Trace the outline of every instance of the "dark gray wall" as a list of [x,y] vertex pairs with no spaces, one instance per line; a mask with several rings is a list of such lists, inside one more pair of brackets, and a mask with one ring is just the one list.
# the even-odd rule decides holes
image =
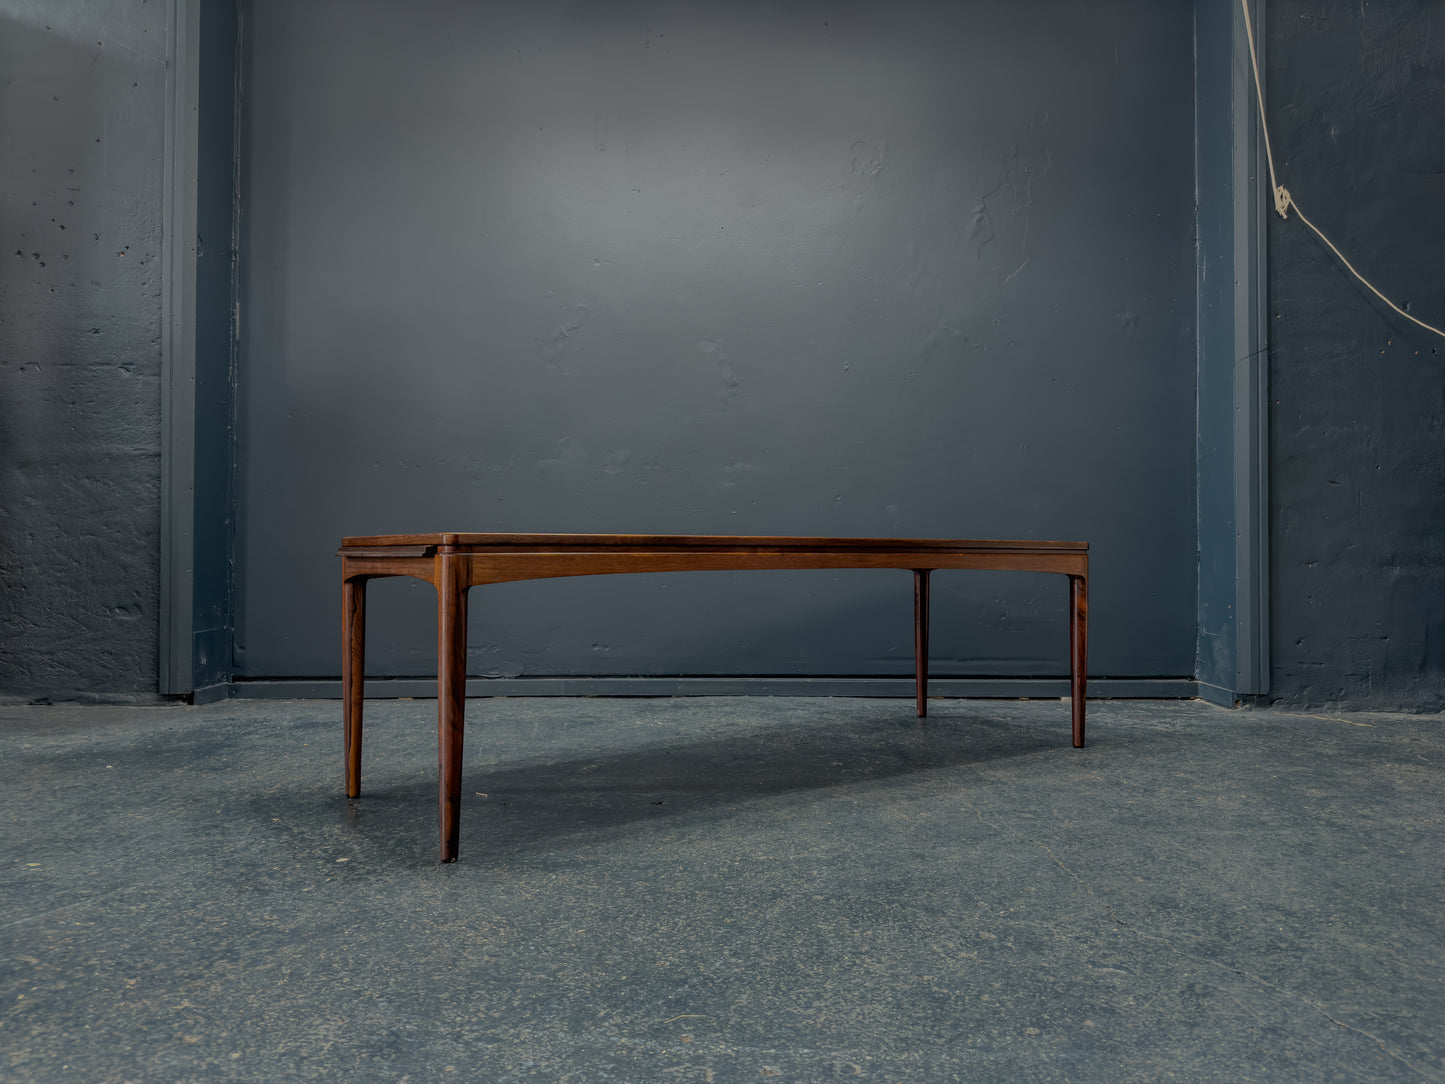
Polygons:
[[[1192,5],[1184,2],[587,4],[255,0],[244,198],[237,659],[242,676],[318,676],[337,672],[335,543],[342,534],[446,529],[1083,537],[1095,544],[1092,671],[1114,677],[1192,674],[1196,615]],[[818,574],[569,580],[474,591],[472,671],[479,674],[876,673],[907,671],[910,611],[907,576]],[[939,672],[1018,675],[1064,671],[1061,579],[940,576],[934,629]],[[372,673],[420,674],[433,666],[431,589],[384,582],[373,589]]]
[[[1445,438],[1445,342],[1387,311],[1352,281],[1304,225],[1270,216],[1272,434],[1273,696],[1292,705],[1438,710],[1445,701]],[[1309,216],[1381,290],[1426,322],[1445,327],[1445,125],[1445,5],[1433,2],[1358,5],[1334,0],[1268,0],[1270,125],[1282,180]]]
[[[11,694],[118,693],[155,689],[159,285],[164,11],[159,2],[0,1],[0,270],[0,691]],[[1439,708],[1442,630],[1439,622],[1440,342],[1389,317],[1352,285],[1298,224],[1271,222],[1273,465],[1274,689],[1288,703]],[[1441,23],[1438,4],[1349,5],[1271,1],[1268,27],[1273,123],[1289,183],[1299,199],[1392,294],[1420,298],[1413,310],[1439,323],[1426,301],[1443,295],[1431,239],[1440,237]],[[459,461],[486,501],[434,510],[439,523],[463,526],[591,527],[605,516],[579,501],[558,512],[556,474],[512,479],[518,467],[472,455]],[[330,459],[352,513],[306,539],[322,589],[306,605],[319,615],[296,638],[326,643],[316,665],[331,673],[332,568],[325,554],[340,530],[412,528],[432,510],[397,503],[393,522],[366,521],[369,481],[344,470],[348,455]],[[719,525],[675,503],[625,507],[608,528],[787,530],[779,501],[751,522]],[[897,530],[968,534],[965,494],[974,480],[955,464],[955,478],[916,510],[898,503]],[[606,443],[546,456],[579,490],[598,489],[602,500],[642,481],[625,463],[600,464]],[[967,238],[978,203],[986,202],[997,230],[982,254],[1023,240],[1009,205],[968,176],[955,205]],[[637,583],[601,604],[661,606],[684,586]],[[743,489],[738,517],[754,506],[758,472],[717,470],[691,491],[707,495],[709,479]],[[553,345],[594,351],[559,302]],[[955,404],[924,401],[924,410],[952,419],[956,446],[965,443],[972,419]],[[540,487],[549,516],[483,512],[526,497]],[[972,113],[1003,117],[1009,96],[992,89],[967,103]],[[1006,613],[985,595],[961,624],[983,619],[997,633]],[[990,284],[988,302],[1017,325],[1030,312]],[[899,620],[896,584],[880,590],[876,616]],[[1098,176],[1130,176],[1153,167],[1126,155]],[[1066,23],[1080,56],[1114,55]],[[391,227],[389,252],[420,260],[408,238]],[[737,607],[737,630],[759,634],[750,599]],[[374,470],[382,497],[395,496],[395,464]],[[850,523],[809,505],[808,517],[846,531]],[[943,326],[943,334],[994,330],[990,321]],[[991,518],[998,531],[1050,525]],[[941,505],[950,518],[936,528],[921,512]],[[498,407],[473,404],[479,422],[497,420]],[[457,440],[495,440],[480,423]],[[518,407],[511,384],[487,396]],[[604,613],[594,631],[605,644],[614,626]],[[992,269],[996,280],[1014,269],[1001,256]],[[825,604],[839,597],[827,583],[815,592]],[[402,186],[413,154],[392,169]],[[815,499],[800,485],[791,504]],[[1025,138],[1020,157],[1044,145]],[[1005,634],[1001,655],[1020,654]],[[345,352],[365,368],[367,350]],[[454,263],[461,243],[440,249]],[[512,670],[498,650],[494,671]],[[1079,250],[1078,269],[1097,266]],[[824,447],[849,449],[852,435]]]
[[0,690],[11,694],[154,693],[157,668],[160,272],[165,32],[165,4],[140,0],[0,0],[0,413]]

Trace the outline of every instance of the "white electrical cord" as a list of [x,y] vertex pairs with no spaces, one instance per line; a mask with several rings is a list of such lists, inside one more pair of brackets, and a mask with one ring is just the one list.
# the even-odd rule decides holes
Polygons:
[[1424,322],[1406,312],[1383,294],[1358,271],[1320,229],[1305,216],[1286,188],[1278,183],[1274,165],[1266,121],[1263,94],[1249,9],[1249,0],[1240,0],[1243,11],[1262,130],[1275,209],[1281,218],[1287,218],[1289,209],[1293,208],[1300,220],[1315,233],[1356,279],[1395,312],[1428,331],[1445,339],[1445,331]]

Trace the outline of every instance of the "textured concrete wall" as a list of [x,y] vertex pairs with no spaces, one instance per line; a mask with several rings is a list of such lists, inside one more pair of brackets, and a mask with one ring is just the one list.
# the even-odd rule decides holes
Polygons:
[[[0,0],[0,434],[0,693],[145,692],[155,688],[158,538],[160,276],[164,6],[156,0]],[[1439,707],[1445,699],[1445,621],[1441,608],[1442,422],[1445,412],[1441,341],[1390,316],[1358,289],[1298,222],[1271,223],[1273,696],[1300,705]],[[1445,269],[1436,254],[1445,229],[1445,142],[1438,137],[1445,108],[1445,23],[1439,3],[1353,4],[1270,0],[1268,25],[1271,120],[1283,177],[1306,210],[1387,290],[1427,320],[1444,321]]]
[[158,601],[160,247],[162,190],[165,5],[156,0],[0,0],[0,407],[0,694],[149,693],[156,688]]
[[[1445,705],[1445,584],[1445,342],[1397,317],[1362,291],[1302,223],[1270,217],[1273,697],[1297,705],[1436,710]],[[1445,8],[1439,1],[1360,4],[1341,0],[1270,0],[1268,7],[1268,110],[1280,178],[1310,217],[1378,287],[1420,319],[1445,326]]]

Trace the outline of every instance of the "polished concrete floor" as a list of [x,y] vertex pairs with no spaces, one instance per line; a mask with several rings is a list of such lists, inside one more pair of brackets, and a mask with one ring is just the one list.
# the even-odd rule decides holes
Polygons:
[[1445,1081],[1445,720],[1438,716],[1284,714],[1155,701],[1091,703],[1090,747],[1071,749],[1064,703],[937,700],[923,725],[905,700],[701,698],[695,699],[507,699],[470,701],[460,863],[436,862],[434,701],[369,703],[363,798],[342,797],[337,702],[232,702],[203,707],[0,707],[0,1081],[836,1081]]

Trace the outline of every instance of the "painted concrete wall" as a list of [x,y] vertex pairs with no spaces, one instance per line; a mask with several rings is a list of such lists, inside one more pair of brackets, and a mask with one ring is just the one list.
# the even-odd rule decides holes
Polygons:
[[0,0],[0,404],[0,691],[13,695],[153,693],[157,685],[160,254],[165,29],[165,5],[155,0]]
[[[160,240],[164,10],[156,0],[0,0],[0,477],[0,692],[13,695],[127,694],[155,689],[160,285],[156,274]],[[1440,616],[1442,343],[1389,317],[1351,284],[1298,223],[1271,224],[1272,359],[1274,695],[1297,705],[1440,707],[1445,633]],[[1386,290],[1439,323],[1441,201],[1442,29],[1437,3],[1355,4],[1270,0],[1268,22],[1272,124],[1287,182],[1304,206]]]
[[[336,545],[341,534],[460,529],[1087,538],[1095,545],[1090,657],[1096,674],[1188,677],[1195,664],[1193,10],[1188,2],[678,4],[255,2],[245,216],[237,660],[245,677],[336,674]],[[471,672],[491,675],[908,673],[912,603],[906,574],[775,574],[572,580],[474,591]],[[1062,578],[939,576],[934,611],[937,673],[1034,675],[1066,672]],[[423,675],[435,664],[431,588],[384,582],[371,589],[372,672]]]
[[[1270,216],[1272,467],[1273,698],[1299,706],[1437,710],[1445,703],[1445,342],[1393,315],[1356,285],[1303,224]],[[1384,293],[1430,324],[1445,325],[1445,9],[1439,2],[1347,3],[1342,0],[1268,0],[1268,112],[1281,179],[1309,216]]]

